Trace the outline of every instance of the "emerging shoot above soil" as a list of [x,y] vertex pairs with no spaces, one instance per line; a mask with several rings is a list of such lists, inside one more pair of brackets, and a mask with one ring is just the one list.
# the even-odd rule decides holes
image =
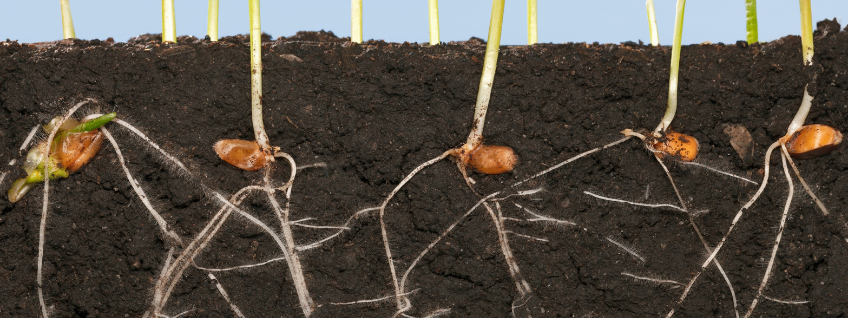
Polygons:
[[219,0],[209,0],[208,9],[207,35],[209,36],[211,41],[215,42],[218,41],[218,24],[219,14]]
[[429,27],[430,45],[436,45],[440,44],[439,16],[438,7],[438,0],[428,0],[428,7]]
[[757,11],[756,0],[745,0],[746,14],[746,40],[749,44],[753,44],[758,42],[758,32]]
[[176,28],[175,19],[174,0],[162,0],[162,41],[176,43]]
[[358,43],[363,43],[363,37],[362,22],[363,24],[362,16],[363,4],[362,0],[351,0],[351,42]]
[[69,0],[60,0],[62,18],[63,34],[63,38],[65,39],[76,38],[75,34],[71,12],[70,7]]

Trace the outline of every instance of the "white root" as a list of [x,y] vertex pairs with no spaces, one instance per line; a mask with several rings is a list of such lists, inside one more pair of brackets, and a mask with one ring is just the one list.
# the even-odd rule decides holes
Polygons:
[[220,282],[212,273],[208,273],[208,276],[215,285],[217,289],[222,296],[229,305],[234,313],[235,313],[237,317],[241,318],[245,318],[244,314],[240,310],[231,300],[228,294]]
[[674,285],[675,288],[685,286],[685,284],[672,280],[660,279],[635,275],[630,273],[624,272],[622,272],[621,275],[627,276],[637,280],[642,280],[651,282],[657,284],[670,284]]
[[509,244],[507,232],[505,228],[502,212],[499,203],[495,202],[497,213],[491,207],[488,202],[483,202],[483,204],[493,221],[497,232],[499,244],[503,255],[504,255],[511,277],[512,277],[520,296],[520,299],[525,297],[531,293],[532,291],[529,284],[524,278],[520,271],[512,250]]
[[163,235],[170,243],[176,246],[182,246],[182,239],[173,230],[169,230],[167,223],[164,219],[154,208],[143,190],[137,181],[132,176],[125,163],[125,161],[121,151],[116,141],[111,134],[105,127],[101,127],[100,129],[105,136],[110,142],[113,147],[119,162],[124,171],[128,181],[139,198],[158,224]]
[[[758,190],[755,194],[736,214],[728,230],[717,245],[710,254],[693,277],[689,281],[680,297],[676,303],[678,307],[685,299],[698,278],[704,270],[716,256],[723,246],[724,244],[746,209],[750,208],[757,200],[764,190],[767,184],[770,168],[769,162],[774,149],[780,145],[779,141],[772,144],[768,149],[765,156],[764,165],[764,173],[763,180]],[[666,317],[671,317],[675,311],[674,307],[669,312]]]
[[692,166],[705,169],[712,172],[722,175],[738,179],[746,182],[751,183],[755,185],[759,183],[744,177],[740,176],[727,172],[702,164],[695,162],[689,162],[681,161],[677,163],[685,165]]
[[418,166],[403,179],[392,191],[381,204],[379,208],[379,215],[381,227],[381,233],[385,251],[391,274],[395,291],[395,298],[399,313],[402,312],[411,306],[407,297],[402,295],[403,291],[401,285],[399,284],[393,259],[388,237],[386,224],[384,220],[385,209],[389,202],[400,189],[413,177],[421,170],[445,158],[453,153],[453,150],[448,150],[440,155]]
[[[49,170],[51,165],[47,164],[50,153],[50,146],[44,153],[41,161],[45,163],[43,172],[44,178],[44,182],[42,208],[42,212],[39,230],[39,240],[37,268],[37,286],[39,301],[41,308],[43,318],[49,317],[43,294],[43,266],[44,250],[46,227],[49,204]],[[73,106],[56,124],[48,136],[47,140],[53,140],[64,122],[72,116],[79,108],[88,103],[95,100],[89,98]]]
[[611,242],[612,243],[618,247],[639,260],[643,263],[645,263],[646,259],[641,255],[637,253],[637,251],[633,248],[626,246],[622,243],[616,241],[609,237],[605,237],[607,241]]
[[757,291],[757,293],[748,310],[744,317],[746,318],[750,317],[759,301],[760,296],[762,296],[763,291],[770,279],[776,256],[782,237],[794,193],[794,185],[787,165],[786,154],[782,154],[781,159],[785,176],[787,180],[789,189],[786,201],[778,230],[767,267],[761,283]]
[[511,187],[515,187],[536,178],[546,174],[572,162],[576,160],[594,153],[617,145],[629,140],[632,136],[626,136],[626,137],[600,147],[595,148],[588,151],[583,152],[560,163],[542,171],[532,176],[528,177],[521,181],[514,183]]
[[808,195],[813,199],[824,215],[828,215],[829,211],[820,199],[816,196],[808,185],[802,177],[797,167],[789,154],[785,144],[781,144],[781,149],[783,154],[783,158],[789,161],[789,163],[799,180]]
[[584,195],[585,194],[589,195],[598,199],[612,202],[621,203],[637,206],[643,207],[654,208],[669,208],[683,212],[689,212],[685,209],[671,204],[651,204],[641,203],[619,199],[612,198],[604,196],[599,195],[588,191],[584,191]]

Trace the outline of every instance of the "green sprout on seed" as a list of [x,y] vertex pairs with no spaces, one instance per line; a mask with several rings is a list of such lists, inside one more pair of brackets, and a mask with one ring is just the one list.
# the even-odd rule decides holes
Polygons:
[[175,12],[174,7],[174,0],[162,0],[162,41],[176,43],[177,40],[176,37]]
[[219,0],[209,0],[208,9],[208,15],[207,34],[210,38],[210,40],[214,42],[218,41],[218,30],[219,8]]
[[537,0],[527,0],[527,10],[528,18],[527,16],[528,30],[528,45],[532,45],[538,43],[538,35],[537,12]]
[[811,6],[810,0],[799,0],[800,7],[801,23],[802,53],[803,52],[804,65],[812,65],[813,61],[812,60],[814,54],[813,31],[812,25]]
[[758,28],[757,15],[756,0],[745,0],[746,12],[746,39],[749,44],[758,43]]
[[362,13],[362,9],[363,5],[362,0],[351,0],[351,42],[358,43],[362,43],[363,41],[362,22],[363,24]]
[[[91,139],[97,140],[98,138],[93,136],[89,138],[75,138],[82,134],[94,131],[101,127],[115,118],[117,114],[113,112],[82,123],[70,119],[66,120],[58,130],[51,142],[43,142],[30,150],[22,167],[27,174],[25,178],[17,179],[7,193],[9,200],[14,203],[21,199],[32,187],[45,180],[45,175],[51,180],[55,180],[68,177],[70,173],[78,169],[92,158],[99,148],[99,143],[92,145]],[[44,132],[51,133],[56,127],[57,123],[61,121],[62,117],[56,117],[49,123],[43,126]]]
[[430,45],[436,45],[440,44],[439,18],[438,7],[438,0],[428,0],[429,24]]
[[69,0],[60,0],[61,12],[62,18],[63,34],[63,38],[67,39],[76,38],[70,8]]
[[646,6],[649,25],[650,37],[652,46],[659,46],[659,37],[656,18],[655,13],[653,0],[646,0]]

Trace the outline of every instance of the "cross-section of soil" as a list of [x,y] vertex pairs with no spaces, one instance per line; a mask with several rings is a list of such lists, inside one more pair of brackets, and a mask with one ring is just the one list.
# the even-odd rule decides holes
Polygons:
[[[683,289],[708,255],[689,220],[680,203],[663,169],[636,139],[585,157],[512,190],[541,190],[498,201],[515,259],[530,288],[530,301],[522,301],[502,255],[492,217],[482,206],[475,209],[416,263],[404,286],[413,307],[404,314],[420,317],[449,310],[450,317],[506,317],[512,313],[537,317],[658,317],[675,307]],[[264,121],[271,141],[305,167],[298,171],[290,200],[295,242],[302,247],[330,236],[358,211],[376,206],[414,167],[464,142],[470,127],[486,44],[478,40],[435,46],[378,42],[352,44],[329,33],[312,32],[263,44]],[[120,43],[96,40],[33,44],[0,43],[0,180],[3,193],[15,179],[24,177],[20,147],[32,130],[86,98],[98,100],[80,110],[80,115],[114,111],[188,166],[194,177],[186,178],[135,135],[115,124],[108,124],[128,162],[128,168],[168,223],[188,242],[221,206],[199,184],[226,195],[262,182],[262,173],[241,171],[217,158],[212,143],[223,138],[254,139],[250,118],[249,53],[245,37],[230,37],[216,43],[184,37],[176,45],[162,45],[151,35]],[[621,138],[622,129],[654,129],[666,106],[670,49],[631,44],[566,44],[502,47],[484,136],[487,144],[512,146],[521,160],[512,173],[490,176],[472,173],[476,192],[485,196],[588,150]],[[762,181],[765,149],[786,132],[808,83],[815,98],[807,123],[827,124],[848,133],[848,33],[831,23],[819,24],[812,71],[802,66],[800,37],[789,36],[770,43],[693,45],[682,47],[678,114],[671,128],[699,139],[699,163],[758,182]],[[68,178],[51,182],[44,262],[44,295],[53,317],[141,317],[148,308],[168,249],[157,225],[126,180],[112,145],[105,145],[96,159]],[[756,317],[835,317],[848,315],[848,186],[848,150],[843,146],[827,156],[797,162],[801,173],[832,214],[825,216],[797,183],[772,276],[754,313]],[[340,235],[299,253],[317,317],[390,317],[398,310],[376,210],[354,217]],[[402,274],[426,247],[481,200],[464,181],[454,162],[445,159],[416,175],[388,205],[385,218],[396,266]],[[172,315],[187,311],[194,317],[229,317],[234,313],[203,268],[223,268],[260,263],[283,256],[271,237],[247,220],[233,215],[177,285],[164,313]],[[733,286],[741,314],[754,300],[768,261],[789,188],[777,152],[772,156],[769,184],[758,201],[746,211],[717,258]],[[15,204],[0,200],[0,317],[39,317],[36,277],[42,185]],[[689,165],[670,163],[668,167],[699,230],[711,247],[719,243],[738,210],[755,194],[758,185]],[[214,273],[234,304],[248,317],[297,317],[303,315],[284,260],[260,266]],[[732,293],[715,266],[708,267],[676,312],[676,317],[735,317]],[[279,231],[280,225],[264,195],[253,195],[241,207]],[[273,178],[284,183],[290,172],[285,160],[276,161]],[[750,133],[749,149],[730,137]],[[606,200],[598,196],[649,205],[639,206]],[[541,215],[562,221],[539,221]]]

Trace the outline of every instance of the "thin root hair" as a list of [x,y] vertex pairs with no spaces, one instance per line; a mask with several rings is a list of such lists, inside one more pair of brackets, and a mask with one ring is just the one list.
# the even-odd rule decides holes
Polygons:
[[669,208],[683,212],[689,213],[686,209],[670,204],[651,204],[641,203],[619,199],[612,198],[604,196],[599,195],[588,191],[584,191],[583,193],[601,200],[632,205],[636,206],[652,208]]
[[334,228],[340,229],[338,231],[322,239],[315,242],[303,245],[297,246],[296,249],[298,251],[303,251],[314,248],[319,247],[328,241],[332,239],[341,235],[345,231],[350,229],[349,225],[353,220],[358,218],[363,215],[365,215],[369,212],[375,211],[379,211],[381,207],[371,207],[358,211],[349,217],[343,225]]
[[[353,305],[373,303],[387,301],[385,300],[390,300],[396,297],[395,295],[389,295],[382,297],[373,299],[361,300],[346,302],[329,302],[330,305]],[[416,293],[421,289],[416,289],[409,292],[402,294],[402,296],[407,296]]]
[[685,284],[672,280],[655,278],[642,276],[638,276],[627,272],[623,272],[620,274],[634,279],[638,281],[645,281],[657,284],[658,285],[669,284],[674,285],[670,287],[675,288],[684,287]]
[[611,242],[612,243],[618,247],[634,257],[644,263],[646,262],[646,259],[635,250],[635,248],[630,247],[626,246],[622,243],[616,241],[609,237],[605,237],[607,241]]
[[794,300],[796,301],[790,300],[783,300],[767,296],[768,295],[762,295],[763,298],[771,301],[783,304],[792,305],[798,305],[810,303],[809,301],[801,300]]
[[758,186],[757,182],[744,177],[727,172],[699,163],[695,162],[675,161],[675,162],[684,166],[689,166],[701,168],[716,173],[720,175],[738,179]]

